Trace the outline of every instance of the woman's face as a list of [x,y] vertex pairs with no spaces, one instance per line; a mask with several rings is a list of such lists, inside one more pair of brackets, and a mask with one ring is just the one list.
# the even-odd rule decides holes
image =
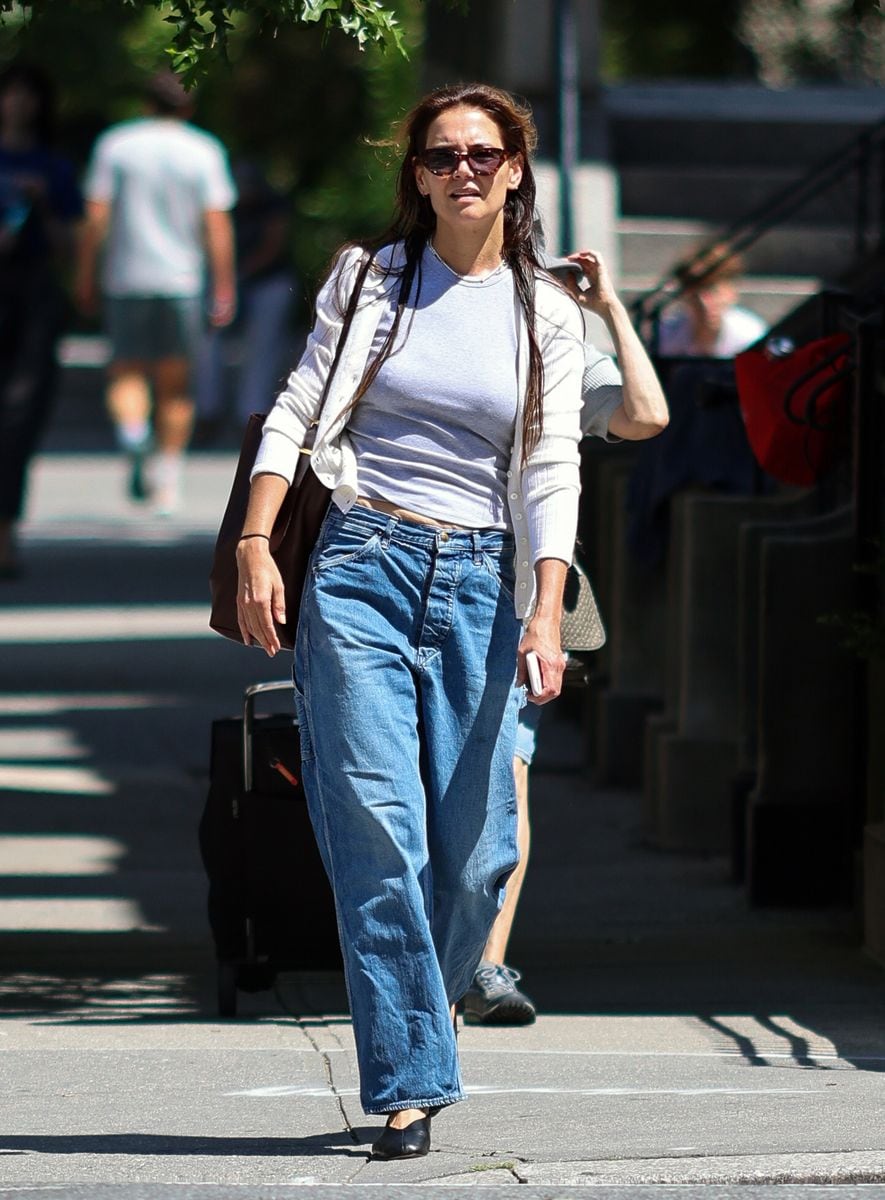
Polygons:
[[701,333],[717,335],[722,326],[725,314],[737,302],[737,291],[731,280],[726,279],[707,283],[690,290],[684,297],[694,328]]
[[[521,155],[505,159],[493,175],[478,175],[464,158],[451,175],[438,176],[419,163],[415,165],[415,175],[419,192],[428,196],[438,221],[455,230],[471,227],[482,222],[491,223],[502,214],[508,191],[518,188],[522,177],[523,165]],[[481,147],[502,149],[504,145],[502,134],[496,122],[483,110],[460,106],[448,109],[435,118],[428,128],[425,149],[450,148],[463,152]]]

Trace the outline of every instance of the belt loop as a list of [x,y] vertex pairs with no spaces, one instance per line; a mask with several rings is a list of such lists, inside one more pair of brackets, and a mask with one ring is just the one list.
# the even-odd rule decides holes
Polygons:
[[478,530],[472,530],[473,554],[473,563],[478,566],[482,564],[482,547],[481,536]]
[[389,549],[391,536],[398,522],[397,517],[390,516],[386,526],[381,536],[381,545],[384,550]]

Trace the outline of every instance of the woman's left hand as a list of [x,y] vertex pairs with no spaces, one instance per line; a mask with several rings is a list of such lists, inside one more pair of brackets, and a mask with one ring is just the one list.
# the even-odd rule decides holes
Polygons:
[[584,279],[584,287],[577,290],[576,297],[582,306],[603,318],[615,304],[619,303],[618,297],[606,265],[601,255],[594,250],[581,250],[567,256],[569,260],[580,266]]
[[529,623],[518,649],[517,685],[527,684],[528,678],[525,658],[527,653],[534,650],[538,657],[543,687],[539,694],[528,692],[528,699],[535,704],[545,704],[554,699],[560,694],[566,658],[560,647],[560,625],[558,620],[535,617]]

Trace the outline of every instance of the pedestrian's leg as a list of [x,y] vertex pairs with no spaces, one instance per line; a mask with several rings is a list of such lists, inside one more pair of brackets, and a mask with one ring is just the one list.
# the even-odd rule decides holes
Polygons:
[[115,361],[110,364],[108,370],[107,405],[121,447],[127,451],[146,444],[150,433],[151,395],[147,363],[139,361]]
[[14,579],[18,570],[15,541],[15,526],[23,511],[29,463],[48,417],[54,393],[56,376],[55,347],[60,323],[58,291],[53,281],[36,272],[23,285],[0,292],[0,452],[0,578]]
[[194,408],[189,392],[189,363],[185,357],[166,357],[154,364],[156,458],[154,465],[155,498],[159,511],[169,513],[176,511],[180,504],[181,480],[184,454],[192,432]]
[[402,544],[389,535],[396,521],[356,507],[345,518],[333,506],[316,549],[300,616],[295,663],[296,697],[302,729],[303,780],[318,841],[334,890],[361,1077],[361,1101],[367,1113],[391,1113],[445,1106],[463,1096],[447,996],[431,931],[431,891],[412,640],[421,612],[429,555],[418,546]]
[[151,435],[151,392],[147,364],[141,361],[129,360],[117,360],[110,364],[108,370],[107,407],[115,427],[116,438],[120,447],[128,456],[130,463],[129,494],[133,500],[140,501],[147,499],[149,492],[145,475],[145,460],[150,449]]
[[528,802],[529,790],[529,765],[517,755],[513,760],[513,766],[517,811],[519,862],[507,882],[504,902],[492,928],[483,953],[483,960],[500,965],[505,964],[507,948],[528,863],[531,837]]
[[527,703],[520,712],[513,768],[517,803],[520,861],[507,883],[503,906],[493,926],[471,985],[464,997],[463,1012],[465,1024],[525,1025],[533,1023],[537,1015],[534,1003],[516,986],[520,978],[519,972],[506,965],[505,956],[527,867],[530,847],[530,828],[528,802],[530,761],[534,751],[536,731],[541,708]]

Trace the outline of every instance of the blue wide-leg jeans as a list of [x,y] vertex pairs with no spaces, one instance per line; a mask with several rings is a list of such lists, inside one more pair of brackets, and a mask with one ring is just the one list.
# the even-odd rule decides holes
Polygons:
[[520,695],[514,684],[520,626],[513,609],[513,538],[499,531],[443,531],[356,506],[346,516],[332,505],[314,552],[301,610],[295,655],[296,704],[301,725],[304,786],[319,846],[334,892],[361,1077],[361,1101],[367,1114],[446,1105],[464,1098],[449,1007],[466,992],[503,899],[504,883],[518,861],[512,760]]

